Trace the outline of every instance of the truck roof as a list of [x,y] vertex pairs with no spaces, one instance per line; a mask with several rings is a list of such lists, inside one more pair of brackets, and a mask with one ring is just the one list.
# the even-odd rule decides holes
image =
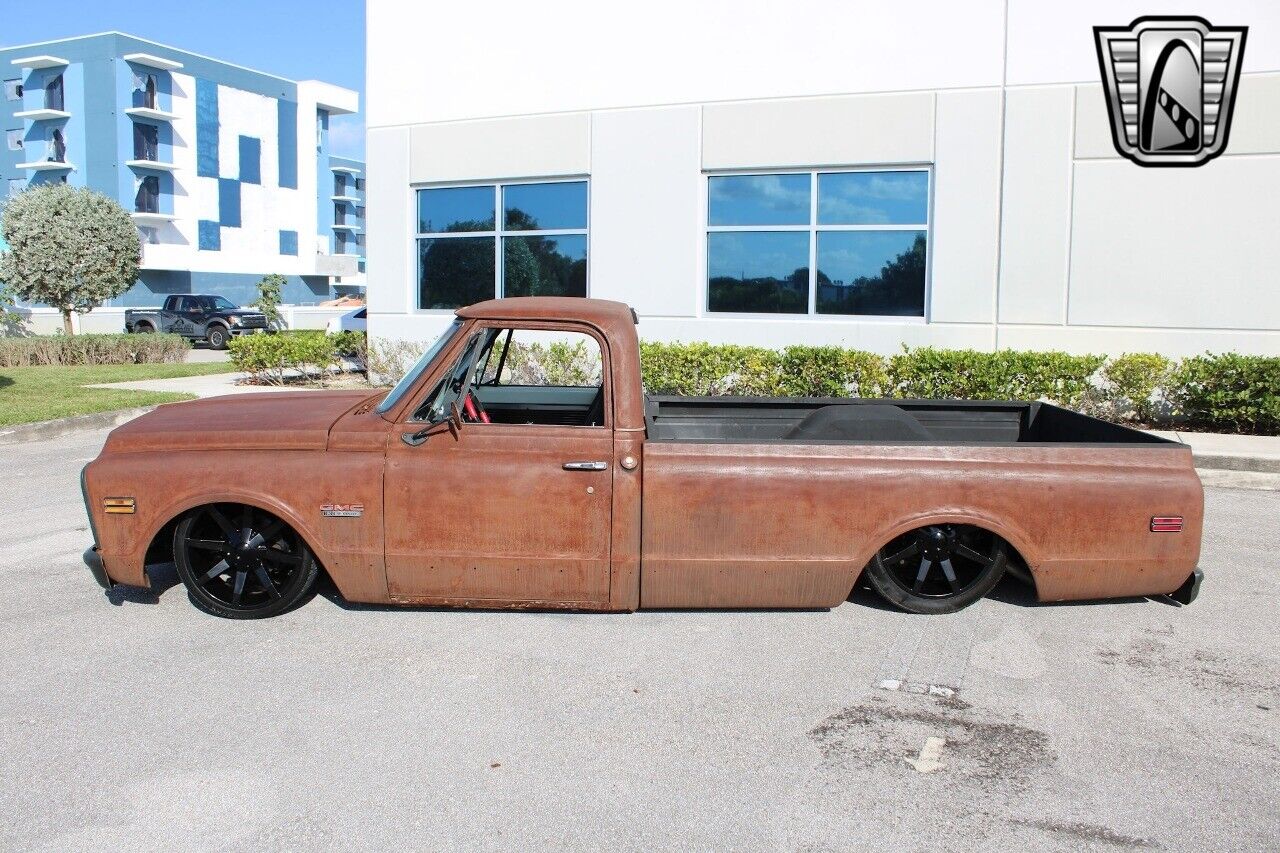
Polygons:
[[515,297],[483,301],[457,310],[457,316],[469,319],[521,319],[576,320],[587,322],[608,331],[615,323],[634,324],[634,314],[629,306],[621,302],[600,299],[576,297]]

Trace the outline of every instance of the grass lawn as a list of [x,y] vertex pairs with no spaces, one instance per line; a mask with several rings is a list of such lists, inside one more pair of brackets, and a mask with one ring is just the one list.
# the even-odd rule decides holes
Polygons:
[[192,376],[229,372],[235,369],[228,363],[185,363],[99,366],[52,366],[9,368],[0,367],[0,426],[41,421],[86,414],[138,407],[194,398],[190,394],[85,388],[84,384],[119,382]]

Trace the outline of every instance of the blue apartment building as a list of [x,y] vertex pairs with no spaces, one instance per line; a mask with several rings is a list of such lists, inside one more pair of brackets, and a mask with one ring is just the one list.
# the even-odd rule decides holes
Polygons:
[[[0,148],[0,198],[48,181],[88,187],[115,198],[132,213],[143,244],[143,270],[131,291],[81,319],[85,330],[115,331],[124,308],[158,305],[171,293],[214,292],[243,305],[256,297],[255,283],[268,272],[285,275],[285,303],[314,306],[339,294],[364,291],[364,163],[333,155],[329,146],[329,118],[358,110],[358,93],[320,81],[294,81],[123,34],[114,32],[0,49],[0,127],[6,140]],[[30,320],[37,329],[57,322],[35,306]]]

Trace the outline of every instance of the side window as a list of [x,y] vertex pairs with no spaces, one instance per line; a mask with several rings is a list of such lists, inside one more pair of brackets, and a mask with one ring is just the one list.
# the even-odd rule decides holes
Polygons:
[[498,335],[483,364],[478,381],[479,385],[542,387],[600,387],[602,383],[602,361],[599,345],[595,338],[584,333],[520,329],[504,330]]
[[473,335],[460,356],[446,375],[414,412],[411,420],[435,423],[443,421],[450,415],[450,403],[457,401],[461,394],[468,372],[474,368],[477,352],[493,338],[490,332]]

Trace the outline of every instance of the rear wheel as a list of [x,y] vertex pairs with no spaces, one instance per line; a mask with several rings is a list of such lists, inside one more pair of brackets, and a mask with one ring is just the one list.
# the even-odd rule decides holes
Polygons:
[[213,325],[207,331],[207,340],[209,345],[212,349],[219,350],[226,349],[230,335],[228,330],[222,326],[218,325]]
[[246,505],[214,504],[198,508],[184,517],[175,530],[174,552],[177,571],[195,605],[204,611],[220,617],[238,619],[262,618],[279,614],[303,602],[313,588],[319,567],[300,536],[281,520],[267,512]]
[[149,322],[140,322],[134,325],[134,333],[147,334],[154,333],[155,331],[154,327]]
[[893,604],[912,613],[931,614],[955,612],[982,598],[998,583],[1006,568],[1008,550],[1003,540],[988,531],[970,525],[938,524],[919,528],[895,538],[877,553],[866,570],[867,579],[880,595]]

